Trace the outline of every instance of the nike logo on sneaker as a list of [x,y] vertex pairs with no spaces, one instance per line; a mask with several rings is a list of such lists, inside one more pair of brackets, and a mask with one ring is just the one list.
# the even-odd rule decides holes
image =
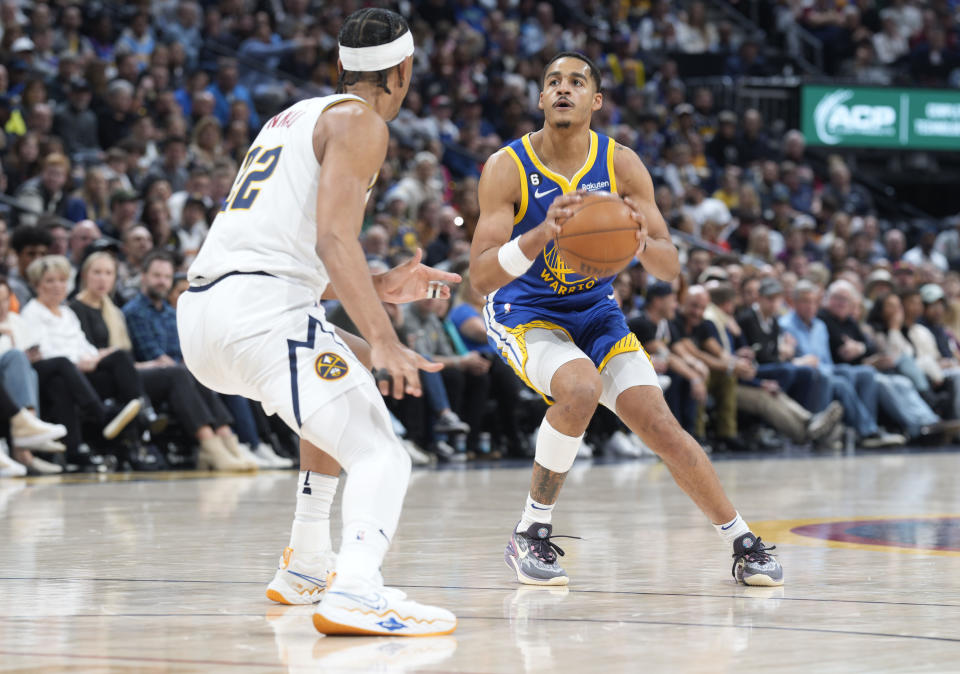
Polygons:
[[287,572],[294,576],[315,584],[319,587],[324,588],[326,584],[325,580],[321,580],[311,576],[287,570]]
[[381,595],[377,594],[366,596],[331,590],[329,594],[337,594],[345,597],[363,605],[375,611],[381,611],[385,609],[387,605],[385,598]]
[[555,187],[550,190],[544,192],[540,192],[538,188],[535,192],[535,196],[538,200],[539,199],[557,190],[559,188]]

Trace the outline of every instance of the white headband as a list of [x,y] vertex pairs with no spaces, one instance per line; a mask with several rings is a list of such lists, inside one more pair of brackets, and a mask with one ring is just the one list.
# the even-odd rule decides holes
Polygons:
[[372,72],[387,69],[400,63],[414,52],[414,44],[412,33],[408,30],[390,43],[370,47],[352,48],[339,45],[339,56],[345,71],[362,72]]

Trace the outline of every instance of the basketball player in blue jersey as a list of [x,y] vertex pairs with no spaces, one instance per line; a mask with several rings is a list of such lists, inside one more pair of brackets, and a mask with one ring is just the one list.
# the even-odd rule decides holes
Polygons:
[[470,273],[476,289],[487,297],[484,317],[489,337],[497,351],[526,384],[552,402],[538,431],[531,487],[521,517],[507,545],[504,558],[522,584],[563,585],[569,581],[557,558],[564,553],[552,540],[551,518],[558,496],[598,402],[606,406],[662,458],[677,483],[701,509],[732,548],[735,580],[750,585],[782,585],[782,566],[731,505],[705,452],[674,418],[666,404],[655,371],[615,301],[611,278],[580,277],[565,265],[553,241],[586,192],[607,191],[621,195],[639,226],[636,256],[650,275],[671,281],[680,271],[678,254],[655,202],[650,174],[633,151],[590,129],[592,114],[603,106],[599,70],[586,56],[563,51],[545,67],[539,106],[546,116],[543,128],[507,145],[485,164],[479,186],[480,217],[472,243]]

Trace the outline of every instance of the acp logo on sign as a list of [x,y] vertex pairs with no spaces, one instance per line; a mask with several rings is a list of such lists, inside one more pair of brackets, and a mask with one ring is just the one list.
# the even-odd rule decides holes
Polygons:
[[825,144],[832,145],[842,142],[845,136],[860,136],[883,137],[896,135],[897,111],[890,105],[847,104],[856,95],[852,89],[841,89],[833,92],[823,98],[816,106],[814,113],[815,128],[819,140]]

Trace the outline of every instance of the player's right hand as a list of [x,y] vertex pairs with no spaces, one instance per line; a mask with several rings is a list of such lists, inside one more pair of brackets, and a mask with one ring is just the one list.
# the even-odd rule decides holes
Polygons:
[[544,244],[555,238],[562,230],[563,222],[573,215],[576,205],[581,202],[585,192],[579,191],[559,196],[554,199],[547,211],[544,221],[537,228]]
[[431,362],[416,352],[404,346],[397,340],[371,345],[370,355],[379,390],[385,396],[391,396],[396,399],[402,399],[405,394],[418,397],[422,394],[418,370],[433,372],[443,370],[443,364]]

